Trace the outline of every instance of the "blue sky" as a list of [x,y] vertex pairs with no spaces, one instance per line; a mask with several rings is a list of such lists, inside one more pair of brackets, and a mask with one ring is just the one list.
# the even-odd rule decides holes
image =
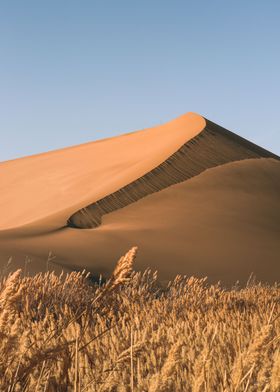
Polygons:
[[163,123],[189,111],[194,111],[258,144],[280,155],[279,107],[280,103],[280,1],[242,1],[181,1],[177,0],[107,1],[51,1],[11,1],[0,1],[0,161],[94,140]]

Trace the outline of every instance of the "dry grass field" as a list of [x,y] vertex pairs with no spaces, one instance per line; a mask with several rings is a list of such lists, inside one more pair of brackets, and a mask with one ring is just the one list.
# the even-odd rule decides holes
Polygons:
[[206,279],[178,276],[165,287],[161,286],[155,273],[149,270],[143,273],[133,272],[133,262],[136,252],[134,247],[118,263],[110,279],[104,284],[92,283],[85,272],[74,272],[67,275],[57,276],[51,272],[39,274],[33,277],[24,276],[24,272],[18,271],[1,280],[0,291],[0,390],[9,392],[24,391],[40,392],[47,391],[103,392],[116,391],[153,392],[176,391],[210,392],[259,391],[276,392],[280,390],[280,285],[264,285],[252,281],[242,288],[237,285],[230,290],[225,290],[219,285],[209,285]]

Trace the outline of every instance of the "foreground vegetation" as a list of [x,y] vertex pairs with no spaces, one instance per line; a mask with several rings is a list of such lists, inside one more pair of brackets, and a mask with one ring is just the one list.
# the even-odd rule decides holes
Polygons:
[[0,391],[24,391],[40,392],[47,391],[133,391],[141,392],[196,391],[263,391],[276,392],[280,390],[280,285],[268,286],[253,283],[242,289],[238,287],[225,291],[218,285],[208,285],[206,280],[179,276],[164,289],[160,287],[156,274],[148,270],[143,273],[134,273],[132,269],[136,249],[134,248],[119,261],[111,278],[104,285],[92,284],[84,272],[58,276],[52,273],[40,274],[34,277],[22,277],[19,270],[0,282]]

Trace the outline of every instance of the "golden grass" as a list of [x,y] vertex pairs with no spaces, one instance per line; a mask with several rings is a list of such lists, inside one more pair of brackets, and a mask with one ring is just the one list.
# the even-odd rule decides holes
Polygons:
[[195,392],[280,391],[280,288],[278,284],[269,286],[253,283],[244,288],[222,289],[220,285],[208,285],[206,279],[178,276],[164,288],[160,286],[156,274],[147,269],[143,274],[131,271],[137,248],[133,248],[119,261],[111,278],[102,286],[91,284],[85,272],[76,272],[58,276],[49,272],[26,278],[18,271],[1,280],[0,288],[0,390],[9,392],[24,391],[40,392],[47,391],[103,392],[110,391],[159,392],[178,391]]

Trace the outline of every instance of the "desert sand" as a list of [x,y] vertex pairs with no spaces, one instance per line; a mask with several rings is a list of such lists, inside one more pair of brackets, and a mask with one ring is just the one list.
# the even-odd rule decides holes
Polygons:
[[[224,284],[232,284],[237,280],[244,283],[253,272],[259,280],[271,282],[280,280],[280,158],[194,113],[187,114],[160,126],[90,143],[0,163],[0,264],[3,270],[10,255],[12,259],[9,269],[23,268],[29,274],[48,269],[87,269],[95,275],[108,275],[112,270],[116,259],[133,245],[139,245],[139,254],[135,267],[139,270],[150,268],[158,270],[160,278],[164,281],[172,278],[178,274],[208,276],[211,281],[221,280]],[[55,255],[55,259],[46,262],[49,252]]]

